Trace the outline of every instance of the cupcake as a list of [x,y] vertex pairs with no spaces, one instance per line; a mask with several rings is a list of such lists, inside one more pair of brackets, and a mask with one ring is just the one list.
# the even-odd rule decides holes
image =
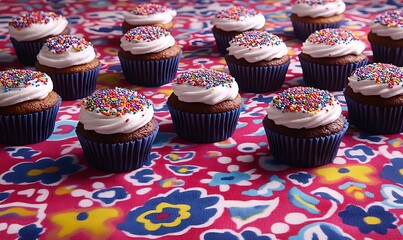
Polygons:
[[228,52],[225,57],[230,73],[236,80],[239,85],[240,92],[253,92],[255,93],[275,91],[281,87],[284,81],[290,61],[287,48],[284,42],[277,36],[264,31],[254,30],[250,30],[237,35],[229,42],[230,45],[227,49]]
[[183,52],[170,33],[166,30],[156,26],[142,26],[131,29],[121,37],[120,49],[118,54],[126,81],[132,84],[143,86],[160,86],[170,82],[175,78],[182,53]]
[[346,7],[345,3],[341,0],[297,0],[292,7],[290,16],[296,38],[303,41],[312,33],[318,30],[325,28],[339,28],[344,17],[344,12]]
[[379,134],[391,134],[403,132],[403,69],[392,64],[378,63],[374,63],[358,68],[349,78],[349,82],[344,91],[344,95],[347,103],[349,119],[359,129],[369,132]]
[[148,3],[144,3],[137,5],[129,11],[123,12],[124,21],[122,24],[122,30],[125,34],[129,29],[134,28],[140,26],[151,25],[160,27],[169,31],[171,31],[174,25],[173,19],[177,14],[176,10],[158,4]]
[[263,30],[265,23],[265,17],[261,13],[256,11],[253,9],[248,9],[242,6],[237,7],[233,7],[226,9],[218,11],[215,15],[212,21],[213,26],[212,30],[216,43],[221,54],[226,54],[226,50],[229,46],[229,42],[232,38],[241,33],[245,31],[252,30]]
[[22,15],[13,19],[9,23],[8,28],[11,40],[15,50],[19,62],[28,66],[34,66],[36,60],[36,56],[46,42],[47,38],[61,34],[68,34],[70,30],[66,18],[53,12],[48,12],[38,11]]
[[173,92],[169,97],[167,101],[167,105],[171,115],[175,130],[179,137],[192,142],[203,143],[209,143],[222,141],[232,136],[237,124],[241,109],[242,99],[238,91],[238,85],[234,78],[226,73],[214,70],[199,69],[197,70],[190,70],[183,73],[174,80],[173,86]]
[[84,156],[89,165],[97,169],[107,172],[125,172],[137,169],[143,166],[150,154],[151,148],[159,129],[158,123],[154,118],[154,112],[152,104],[145,97],[134,90],[130,90],[123,88],[98,90],[89,96],[83,99],[79,116],[79,120],[76,130],[77,135],[83,150]]
[[403,10],[391,10],[378,15],[374,18],[373,22],[370,26],[370,31],[368,34],[368,40],[371,45],[373,53],[373,58],[375,63],[380,62],[385,63],[389,63],[403,68]]
[[72,35],[60,35],[48,39],[37,56],[37,61],[34,67],[38,70],[46,73],[52,78],[54,85],[54,90],[65,100],[69,100],[80,99],[89,95],[95,90],[99,73],[101,67],[101,63],[97,58],[92,44],[84,39],[84,38]]
[[298,55],[302,68],[304,81],[310,86],[323,89],[332,90],[343,90],[347,84],[348,78],[353,71],[359,67],[367,64],[368,60],[367,56],[363,53],[365,46],[364,42],[360,41],[351,31],[340,29],[327,29],[329,28],[316,31],[309,36],[302,45],[302,52]]
[[50,137],[54,129],[57,114],[61,103],[61,99],[56,92],[52,91],[53,85],[51,78],[45,73],[30,70],[16,69],[10,69],[12,70],[0,71],[0,79],[1,83],[0,88],[0,143],[10,145],[23,145],[37,143],[45,140]]
[[345,117],[341,114],[342,110],[340,105],[333,95],[326,90],[317,89],[312,87],[303,87],[299,86],[286,89],[273,98],[266,111],[267,115],[263,120],[263,124],[267,137],[271,153],[275,159],[292,166],[303,167],[311,167],[320,166],[332,162],[336,155],[342,139],[349,125]]

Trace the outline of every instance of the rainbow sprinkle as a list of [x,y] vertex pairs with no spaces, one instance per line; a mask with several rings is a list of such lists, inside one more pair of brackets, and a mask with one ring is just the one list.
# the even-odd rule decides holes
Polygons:
[[400,28],[403,27],[403,11],[397,10],[393,10],[377,15],[374,19],[374,23],[378,23],[384,26],[391,27],[396,27]]
[[16,88],[24,88],[28,86],[31,86],[38,87],[42,85],[46,85],[48,82],[50,78],[49,77],[46,73],[42,73],[42,72],[23,69],[9,69],[11,70],[0,71],[0,79],[1,83],[4,88],[4,92],[9,92],[11,89]]
[[347,44],[353,41],[360,41],[358,37],[354,36],[352,32],[351,31],[338,28],[327,28],[316,31],[309,36],[307,40],[312,43],[317,44],[333,45],[340,44]]
[[276,46],[280,45],[283,41],[277,36],[272,34],[265,31],[253,30],[249,31],[247,31],[237,35],[230,41],[230,44],[235,44],[239,46],[243,46],[253,48],[253,47],[272,46]]
[[357,81],[361,81],[365,80],[374,81],[378,84],[387,84],[389,88],[393,88],[395,84],[396,85],[403,83],[403,69],[394,65],[390,64],[380,63],[373,63],[356,69],[353,74],[357,76]]
[[136,15],[151,15],[159,13],[163,13],[163,12],[167,11],[167,8],[164,6],[158,4],[148,3],[144,3],[136,6],[132,9],[131,9],[130,13]]
[[47,39],[46,46],[47,46],[49,51],[53,53],[60,53],[65,52],[71,49],[76,52],[82,51],[86,49],[87,47],[92,45],[91,42],[86,41],[84,38],[71,35],[61,35]]
[[247,18],[252,17],[258,14],[258,12],[253,9],[246,9],[245,7],[241,6],[237,7],[230,7],[232,8],[222,10],[216,13],[215,17],[221,19],[226,19],[239,21],[243,21]]
[[203,69],[199,69],[197,70],[191,70],[183,73],[178,77],[174,79],[174,83],[179,84],[187,84],[193,86],[200,86],[204,87],[208,89],[215,87],[220,86],[231,88],[232,84],[235,80],[232,76],[220,71],[215,70]]
[[329,91],[315,88],[311,87],[300,87],[295,87],[289,88],[285,90],[275,97],[272,102],[272,105],[283,112],[299,112],[306,113],[315,114],[319,112],[324,109],[328,105],[340,104]]
[[46,24],[52,21],[59,19],[61,16],[53,12],[49,12],[37,11],[38,12],[33,12],[26,14],[23,15],[13,19],[9,22],[9,25],[14,27],[15,29],[19,30],[30,27],[34,24]]
[[308,4],[310,6],[325,5],[325,4],[338,2],[338,0],[299,0],[295,2],[297,3],[295,4]]
[[85,107],[86,110],[97,112],[102,114],[106,116],[114,116],[121,117],[125,114],[135,114],[142,111],[146,108],[150,108],[151,104],[145,97],[134,90],[128,90],[130,89],[116,87],[115,89],[104,89],[97,91],[91,95],[83,99],[81,105]]
[[170,34],[168,31],[157,26],[141,26],[134,28],[130,29],[127,33],[124,34],[125,39],[130,42],[134,42],[147,41],[147,42],[154,41],[163,37],[169,36]]

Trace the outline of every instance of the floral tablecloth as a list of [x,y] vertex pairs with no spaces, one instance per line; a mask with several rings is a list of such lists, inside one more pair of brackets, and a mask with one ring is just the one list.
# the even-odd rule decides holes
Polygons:
[[[182,140],[175,134],[166,101],[172,90],[171,84],[155,88],[133,86],[125,82],[117,54],[121,34],[122,12],[129,9],[136,2],[104,0],[93,1],[77,0],[55,1],[2,0],[0,6],[0,70],[23,67],[17,62],[7,29],[8,21],[23,12],[38,10],[54,11],[67,17],[73,34],[81,35],[92,42],[102,63],[101,73],[98,80],[98,88],[119,86],[135,89],[148,97],[154,104],[160,129],[147,164],[142,168],[128,173],[110,174],[98,171],[87,166],[74,130],[77,123],[80,101],[63,101],[52,136],[45,142],[24,146],[0,146],[0,239],[221,239],[384,239],[403,239],[403,134],[385,135],[371,135],[360,131],[351,125],[342,142],[334,163],[320,167],[307,169],[286,166],[272,158],[262,124],[267,105],[276,93],[255,94],[242,93],[244,105],[235,133],[227,140],[211,144],[195,144]],[[295,39],[289,17],[292,1],[236,1],[228,2],[207,0],[191,1],[161,2],[177,10],[173,35],[183,50],[178,73],[189,69],[208,68],[228,71],[224,58],[219,54],[211,30],[211,19],[217,10],[234,5],[243,5],[263,12],[267,20],[265,29],[282,37],[288,46],[292,61],[283,87],[304,85],[298,58],[301,42]],[[369,30],[368,25],[375,14],[385,10],[402,8],[402,1],[362,1],[346,0],[347,11],[341,27],[354,31],[367,45],[366,53],[372,60],[372,53],[366,37]],[[342,92],[333,92],[343,106],[343,114],[347,115],[345,101]]]

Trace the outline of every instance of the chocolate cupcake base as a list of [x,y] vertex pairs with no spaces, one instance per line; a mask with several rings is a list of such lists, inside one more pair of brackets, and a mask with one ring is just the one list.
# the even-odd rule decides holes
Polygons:
[[1,131],[0,138],[0,143],[10,145],[24,145],[36,143],[41,142],[49,138],[53,132],[55,124],[58,111],[61,104],[61,99],[60,97],[55,106],[43,111],[24,114],[8,115],[0,115],[0,127]]
[[[379,96],[373,96],[374,102],[372,103],[370,102],[366,103],[358,101],[355,98],[356,93],[352,92],[351,88],[347,87],[344,93],[348,109],[348,113],[350,122],[358,128],[364,131],[376,134],[395,134],[403,132],[403,105],[397,103],[389,106],[384,106],[386,105],[385,100],[379,99]],[[369,96],[364,96],[367,98],[372,98]],[[353,94],[353,96],[349,96]]]
[[228,111],[220,113],[214,113],[210,114],[204,113],[196,113],[184,112],[174,108],[168,104],[168,108],[170,112],[176,133],[182,138],[191,142],[202,143],[210,143],[222,141],[227,139],[232,136],[238,123],[238,119],[240,115],[241,107]]
[[298,167],[315,167],[327,164],[333,161],[337,154],[342,138],[347,130],[349,125],[347,120],[344,116],[344,125],[341,131],[332,134],[318,137],[302,138],[283,134],[269,128],[267,114],[263,121],[263,125],[265,130],[271,152],[274,158],[288,165]]
[[122,68],[126,81],[130,83],[135,85],[152,87],[159,86],[166,84],[172,81],[176,76],[177,71],[182,52],[177,56],[172,58],[160,60],[145,60],[127,59],[119,54],[119,58],[122,66]]
[[[368,60],[365,56],[361,55],[357,56],[358,57],[352,56],[339,57],[340,61],[347,61],[343,64],[327,64],[319,63],[320,59],[313,59],[316,60],[312,62],[306,59],[306,54],[300,53],[299,58],[303,72],[303,77],[304,81],[310,86],[315,87],[320,89],[324,89],[332,91],[340,91],[344,89],[348,82],[348,77],[358,68],[367,64]],[[357,62],[348,61],[352,58],[357,58]],[[334,58],[333,61],[337,62],[338,58]],[[331,58],[322,58],[324,61]]]
[[153,143],[159,130],[158,124],[156,121],[156,126],[153,132],[149,135],[143,138],[125,142],[110,143],[94,141],[85,137],[76,130],[77,135],[83,150],[84,156],[85,159],[90,166],[101,171],[114,173],[131,171],[139,168],[143,166],[149,157]]

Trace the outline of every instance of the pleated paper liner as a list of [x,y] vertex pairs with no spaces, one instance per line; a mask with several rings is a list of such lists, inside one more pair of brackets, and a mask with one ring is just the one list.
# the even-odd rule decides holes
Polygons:
[[201,114],[185,112],[178,110],[167,104],[171,115],[175,130],[179,137],[180,137],[191,142],[202,143],[210,143],[222,141],[231,137],[234,132],[238,122],[239,114],[240,116],[241,107],[237,108],[233,110],[221,113],[207,114]]
[[87,71],[77,73],[63,74],[48,74],[51,78],[54,85],[53,90],[61,96],[63,100],[71,100],[80,99],[88,96],[93,93],[96,87],[101,65],[100,63],[98,67]]
[[27,41],[18,41],[13,38],[10,38],[16,53],[19,62],[26,66],[34,66],[36,61],[37,61],[37,55],[43,46],[46,42],[46,41],[41,42]]
[[126,59],[119,56],[123,71],[126,81],[130,83],[135,85],[152,87],[156,86],[160,86],[168,83],[172,81],[176,76],[177,71],[182,52],[179,55],[173,58],[164,60],[147,61],[135,60]]
[[239,86],[240,92],[249,92],[254,93],[271,92],[280,89],[284,82],[286,75],[290,62],[288,62],[278,66],[268,66],[260,67],[244,66],[240,65],[227,61],[228,68],[230,73],[235,79]]
[[371,43],[371,45],[373,53],[373,62],[376,63],[389,63],[399,67],[403,67],[403,48],[397,48],[380,45],[375,43]]
[[236,36],[236,34],[232,35],[222,35],[218,33],[213,32],[214,37],[219,51],[222,55],[224,55],[228,52],[227,51],[226,49],[231,45],[229,43],[232,38]]
[[79,140],[83,151],[86,162],[92,167],[101,171],[114,173],[131,171],[142,167],[146,162],[150,154],[153,143],[157,135],[159,128],[158,123],[157,123],[155,130],[148,136],[144,138],[122,143],[105,143],[88,140],[76,131]]
[[293,21],[292,19],[292,24],[296,38],[303,42],[304,41],[308,38],[310,34],[318,30],[326,28],[339,28],[341,24],[341,22],[330,23],[322,24],[312,23],[308,23]]
[[39,112],[26,114],[14,115],[0,115],[0,126],[1,132],[0,137],[0,141],[2,144],[13,145],[24,145],[36,143],[41,142],[49,138],[53,132],[58,111],[61,104],[61,99],[59,96],[59,100],[56,105],[49,109]]
[[303,76],[304,82],[310,86],[321,89],[325,89],[331,91],[340,91],[344,89],[348,82],[348,78],[352,73],[356,69],[367,64],[368,62],[368,58],[360,62],[342,65],[327,65],[309,62],[299,58],[303,72]]
[[266,114],[263,124],[269,144],[270,150],[274,158],[288,165],[298,167],[314,167],[324,165],[332,162],[336,156],[343,136],[348,128],[349,124],[346,118],[343,119],[345,123],[343,128],[340,132],[327,136],[312,138],[300,138],[284,135],[271,130],[267,126],[267,116]]
[[358,128],[364,131],[376,134],[394,134],[403,132],[403,106],[389,107],[384,107],[371,105],[358,102],[345,95],[346,103],[347,103],[349,119],[352,124]]

